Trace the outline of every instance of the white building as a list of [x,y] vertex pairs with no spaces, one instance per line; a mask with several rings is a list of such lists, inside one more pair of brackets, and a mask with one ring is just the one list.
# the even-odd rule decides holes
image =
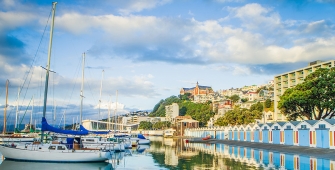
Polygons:
[[278,107],[278,103],[280,99],[280,96],[283,95],[286,90],[295,86],[300,83],[304,82],[304,79],[311,73],[315,71],[319,68],[330,68],[335,66],[335,60],[332,60],[324,62],[317,60],[319,61],[310,62],[308,66],[306,67],[295,70],[275,76],[274,79],[274,107],[275,111],[273,117],[275,121],[282,121],[286,120],[286,117],[282,115],[277,107]]
[[169,121],[174,122],[174,120],[178,115],[179,117],[179,105],[177,103],[173,103],[172,105],[165,106],[166,116],[166,120]]

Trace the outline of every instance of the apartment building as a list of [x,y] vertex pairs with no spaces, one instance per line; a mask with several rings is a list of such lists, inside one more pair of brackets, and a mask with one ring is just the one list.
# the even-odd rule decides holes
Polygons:
[[295,70],[275,76],[274,79],[274,116],[273,114],[274,121],[285,121],[286,117],[282,114],[280,112],[278,108],[279,97],[287,90],[285,89],[291,88],[304,81],[305,78],[311,73],[315,71],[319,68],[330,68],[335,66],[335,60],[326,61],[326,62],[318,60],[316,61],[310,62],[308,66],[306,67]]
[[179,105],[177,103],[173,103],[173,104],[165,106],[166,116],[167,121],[175,122],[174,121],[177,116],[179,116]]

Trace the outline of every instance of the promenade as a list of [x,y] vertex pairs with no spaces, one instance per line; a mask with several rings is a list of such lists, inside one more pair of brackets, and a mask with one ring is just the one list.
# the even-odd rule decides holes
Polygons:
[[275,152],[279,152],[291,154],[296,154],[310,156],[317,158],[335,160],[335,149],[316,148],[301,146],[284,145],[278,144],[261,143],[255,142],[238,141],[232,140],[218,140],[216,139],[202,140],[202,138],[192,138],[188,140],[191,143],[197,143],[224,144],[232,146],[236,146],[247,147],[255,149],[262,149]]

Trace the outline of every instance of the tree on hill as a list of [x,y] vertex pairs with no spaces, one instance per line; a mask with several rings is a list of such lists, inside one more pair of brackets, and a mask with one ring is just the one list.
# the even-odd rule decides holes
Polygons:
[[265,108],[270,108],[271,106],[271,101],[272,103],[271,99],[266,99],[265,104]]
[[290,120],[295,120],[298,118],[313,120],[317,120],[329,118],[330,119],[334,117],[335,115],[335,68],[319,68],[314,72],[308,75],[303,82],[292,88],[287,89],[281,97],[280,95],[280,100],[278,104],[278,107],[283,114]]
[[258,102],[256,103],[252,105],[251,104],[250,111],[258,110],[256,111],[262,112],[263,110],[263,103]]
[[156,104],[153,110],[149,116],[152,117],[164,117],[165,115],[165,106],[170,105],[173,103],[180,103],[181,100],[178,97],[174,96],[170,96],[170,97],[164,100],[162,99],[160,102]]
[[232,102],[232,106],[233,105],[240,100],[240,96],[235,94],[235,95],[230,96],[229,98]]
[[165,107],[165,106],[170,105],[173,103],[177,103],[179,106],[179,115],[182,116],[188,115],[192,117],[192,119],[199,121],[199,126],[202,127],[206,125],[210,118],[214,116],[215,112],[213,110],[212,103],[213,102],[209,101],[205,103],[193,103],[192,101],[188,100],[182,100],[179,98],[175,96],[171,96],[171,97],[161,101],[155,105],[153,112],[151,112],[149,116],[154,117],[164,117],[166,112]]
[[199,121],[199,126],[202,127],[206,125],[210,118],[214,116],[213,108],[211,102],[201,103],[194,103],[189,101],[185,101],[181,103],[179,103],[179,105],[180,111],[179,109],[180,115],[188,115],[192,117],[192,119]]
[[193,97],[191,93],[186,93],[183,95],[179,95],[179,98],[182,100],[191,100]]
[[258,103],[255,104],[251,106],[253,107],[250,109],[235,107],[234,109],[227,112],[221,117],[216,120],[214,124],[218,126],[237,125],[247,124],[256,122],[256,119],[261,119],[262,117],[262,112],[258,110],[260,108]]

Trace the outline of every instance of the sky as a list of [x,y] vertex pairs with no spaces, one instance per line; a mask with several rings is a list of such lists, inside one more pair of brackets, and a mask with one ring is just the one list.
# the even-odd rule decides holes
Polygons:
[[[211,86],[215,91],[246,86],[267,84],[276,75],[307,66],[309,62],[319,60],[326,61],[334,59],[335,49],[335,0],[167,0],[102,0],[96,1],[72,0],[59,0],[56,6],[50,69],[54,72],[50,72],[46,117],[49,122],[60,125],[65,114],[66,123],[77,122],[81,107],[81,85],[83,81],[83,119],[105,119],[108,115],[121,114],[139,110],[152,110],[158,102],[171,96],[178,96],[181,88],[195,87],[197,82],[203,86]],[[29,123],[30,114],[39,124],[42,112],[44,87],[50,35],[50,19],[52,0],[0,0],[0,112],[4,111],[6,99],[6,80],[9,80],[7,113],[8,123],[14,123],[16,111],[19,123]],[[85,68],[82,69],[82,57],[85,52]],[[2,112],[0,119],[4,119]]]

